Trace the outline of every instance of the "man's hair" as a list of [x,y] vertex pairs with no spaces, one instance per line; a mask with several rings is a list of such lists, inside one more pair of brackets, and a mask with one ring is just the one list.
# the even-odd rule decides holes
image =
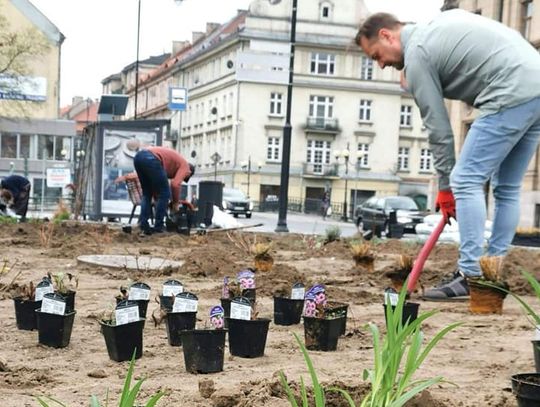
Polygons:
[[189,176],[185,178],[184,182],[185,181],[187,183],[191,177],[195,174],[195,166],[193,164],[189,163],[190,172],[191,172]]
[[399,26],[405,25],[400,21],[393,15],[388,13],[381,12],[372,15],[365,20],[361,25],[356,36],[355,40],[356,44],[360,45],[360,39],[364,37],[369,40],[377,36],[380,30],[384,28],[393,30]]

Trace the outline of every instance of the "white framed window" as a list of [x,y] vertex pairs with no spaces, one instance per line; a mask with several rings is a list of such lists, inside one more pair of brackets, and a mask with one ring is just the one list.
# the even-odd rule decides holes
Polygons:
[[366,56],[362,56],[361,59],[360,79],[363,80],[372,80],[373,78],[373,60],[370,58]]
[[276,137],[267,137],[267,161],[278,162],[280,161],[280,138]]
[[361,101],[360,99],[359,116],[359,121],[364,122],[371,122],[371,111],[372,101],[370,100],[362,99]]
[[270,115],[281,116],[282,114],[282,104],[283,94],[281,93],[272,92],[270,96]]
[[430,149],[424,148],[422,150],[421,148],[420,161],[420,171],[431,171],[432,169],[432,153]]
[[400,118],[400,126],[403,127],[412,127],[412,106],[410,105],[401,105]]
[[312,164],[313,166],[313,173],[322,174],[325,166],[330,164],[331,146],[331,142],[322,140],[307,140],[307,163]]
[[225,118],[226,117],[227,101],[227,96],[225,93],[222,97],[222,105],[220,110],[220,114],[221,118]]
[[315,74],[326,75],[334,75],[335,65],[335,55],[326,53],[311,53],[311,65],[310,72]]
[[530,39],[531,29],[531,25],[533,14],[533,0],[521,0],[522,14],[522,22],[521,33],[526,39]]
[[398,171],[405,171],[409,170],[409,148],[407,147],[399,147],[398,152]]
[[227,111],[227,116],[229,116],[229,117],[233,115],[233,107],[234,99],[234,95],[231,91],[231,93],[229,93]]
[[369,155],[370,145],[366,143],[360,143],[359,142],[357,151],[358,161],[358,168],[369,168]]
[[321,2],[319,8],[320,6],[320,19],[323,20],[327,20],[331,18],[332,16],[332,4],[328,2]]
[[334,98],[329,96],[315,96],[311,95],[310,98],[309,113],[310,117],[317,118],[333,118],[333,106]]

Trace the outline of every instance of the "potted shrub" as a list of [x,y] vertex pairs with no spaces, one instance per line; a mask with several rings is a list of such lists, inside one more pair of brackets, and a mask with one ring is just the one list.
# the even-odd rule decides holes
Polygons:
[[271,255],[272,243],[257,243],[252,246],[252,252],[254,256],[254,266],[255,270],[262,272],[266,272],[271,270],[274,262],[273,256]]
[[[398,308],[397,306],[399,302],[399,294],[392,288],[387,288],[385,291],[385,299],[383,304],[385,315],[385,321],[388,329],[389,325],[388,320],[389,322],[388,314],[389,316],[390,309],[395,318],[399,319],[401,325],[405,326],[406,324],[410,324],[416,320],[418,316],[419,304],[406,301]],[[406,300],[407,289],[405,283],[402,288],[405,293],[404,295]]]
[[231,299],[237,297],[242,297],[247,298],[254,303],[256,299],[255,276],[253,269],[249,268],[238,272],[235,280],[231,280],[225,276],[222,288],[221,305],[223,307],[225,314],[225,327],[228,327],[228,318],[230,315],[230,309]]
[[184,359],[186,371],[193,373],[211,373],[223,371],[226,329],[224,329],[225,324],[224,309],[220,306],[214,306],[210,312],[210,319],[211,329],[198,329],[184,330],[180,332],[181,339],[183,346]]
[[343,308],[339,309],[327,302],[324,285],[315,285],[306,293],[304,305],[304,328],[305,342],[307,349],[312,350],[332,351],[336,350],[339,337],[342,334],[344,321],[346,317],[343,313]]
[[149,285],[143,282],[136,282],[131,284],[127,287],[124,286],[120,287],[120,293],[115,297],[118,305],[122,301],[129,300],[134,301],[138,304],[139,308],[139,316],[142,318],[146,318],[147,310],[150,297],[150,291],[151,289]]
[[263,356],[269,327],[270,319],[266,318],[258,318],[258,314],[255,310],[255,303],[244,297],[237,297],[232,300],[230,317],[228,318],[229,340],[229,347],[231,355],[246,358],[254,358]]
[[44,295],[40,309],[36,310],[37,319],[38,339],[39,343],[48,346],[58,348],[66,347],[69,345],[75,314],[74,310],[68,310],[66,300],[59,293],[48,293]]
[[273,297],[274,303],[274,323],[277,325],[282,325],[287,326],[300,323],[304,302],[305,289],[303,283],[295,283],[289,295],[281,290],[276,290]]
[[37,315],[35,311],[41,307],[42,300],[36,301],[35,298],[35,288],[34,283],[30,282],[19,287],[18,291],[13,299],[15,309],[16,325],[19,330],[32,330],[37,329]]
[[182,346],[181,331],[186,330],[192,330],[195,328],[198,303],[198,298],[194,294],[187,292],[183,292],[177,294],[171,311],[167,312],[166,321],[168,342],[172,346]]
[[159,297],[159,303],[162,310],[168,311],[172,310],[173,305],[176,294],[183,292],[183,285],[180,281],[172,279],[168,279],[170,280],[165,281],[163,285],[163,289],[162,293]]
[[482,278],[476,279],[469,279],[468,283],[470,292],[470,300],[469,307],[471,312],[475,314],[502,314],[504,300],[509,287],[507,283],[503,281],[501,275],[503,260],[503,256],[484,256],[480,258],[480,267],[482,271]]
[[143,331],[145,319],[139,316],[139,306],[136,302],[126,300],[118,303],[115,309],[111,311],[104,312],[99,321],[102,335],[103,334],[110,359],[119,362],[130,360],[133,354],[136,360],[142,356],[143,346]]
[[351,251],[356,267],[360,270],[364,270],[370,273],[374,273],[374,264],[375,256],[373,252],[371,244],[367,242],[361,241],[363,242],[355,242],[350,245]]
[[399,256],[397,264],[393,269],[385,273],[386,277],[390,278],[393,287],[396,292],[400,292],[404,284],[413,268],[414,260],[411,256],[401,254],[403,255]]
[[47,273],[49,280],[53,283],[54,291],[62,295],[66,300],[66,306],[68,311],[71,311],[75,309],[75,296],[78,286],[78,279],[74,274],[68,273],[59,272],[57,273]]

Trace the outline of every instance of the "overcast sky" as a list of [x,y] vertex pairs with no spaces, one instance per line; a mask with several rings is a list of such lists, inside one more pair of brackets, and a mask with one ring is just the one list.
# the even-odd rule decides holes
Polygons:
[[[99,98],[101,91],[101,80],[110,75],[119,72],[127,65],[136,60],[137,8],[139,0],[29,0],[51,20],[66,37],[62,49],[61,88],[61,106],[69,104],[73,96]],[[247,9],[251,0],[184,0],[179,6],[172,0],[141,0],[140,60],[171,51],[173,40],[191,40],[191,31],[205,31],[206,22],[222,23],[233,17],[238,9]],[[388,11],[397,14],[399,18],[409,21],[428,20],[438,12],[443,0],[364,0],[370,11]],[[298,0],[298,7],[302,7],[302,2],[311,0]]]

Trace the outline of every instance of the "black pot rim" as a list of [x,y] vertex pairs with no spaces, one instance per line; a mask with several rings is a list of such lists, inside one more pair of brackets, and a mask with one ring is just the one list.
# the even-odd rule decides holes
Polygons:
[[180,331],[181,336],[182,335],[189,334],[212,334],[223,333],[221,332],[227,333],[229,329],[194,329],[190,330],[184,330]]
[[304,299],[292,299],[288,297],[273,296],[274,299],[282,300],[293,301],[304,302]]
[[273,321],[269,318],[257,318],[254,320],[247,320],[237,319],[233,319],[229,317],[226,317],[227,320],[231,320],[244,322],[249,323],[256,323],[269,322]]
[[146,318],[142,318],[140,317],[138,321],[134,321],[126,324],[118,325],[113,325],[109,323],[107,323],[111,321],[106,321],[100,320],[98,321],[100,325],[102,325],[110,327],[120,327],[138,323],[146,320]]
[[37,309],[34,311],[39,314],[54,315],[62,317],[65,317],[70,316],[76,314],[76,310],[74,310],[70,312],[66,313],[62,315],[57,314],[53,314],[42,312],[41,313],[41,308]]

